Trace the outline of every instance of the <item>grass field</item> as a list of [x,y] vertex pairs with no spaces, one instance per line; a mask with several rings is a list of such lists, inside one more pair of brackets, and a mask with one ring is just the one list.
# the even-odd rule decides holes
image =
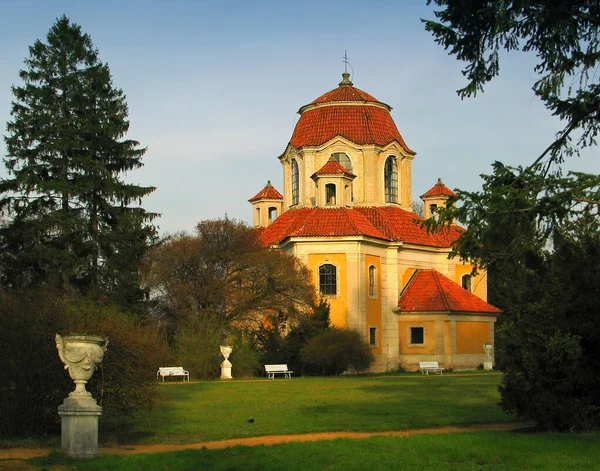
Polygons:
[[65,459],[59,455],[29,461],[41,468],[51,469],[52,464],[60,465],[60,471],[79,470],[116,471],[221,470],[275,470],[279,471],[294,470],[302,471],[307,470],[384,470],[421,471],[425,470],[462,471],[520,471],[524,470],[565,471],[597,470],[600,459],[599,434],[570,435],[566,434],[525,434],[501,432],[481,432],[477,433],[459,433],[444,435],[423,435],[404,438],[392,437],[378,437],[361,440],[340,439],[328,442],[294,443],[273,446],[237,447],[219,450],[188,450],[179,452],[147,455],[109,456],[84,462]]
[[[221,381],[161,385],[162,400],[156,408],[132,421],[130,429],[119,437],[130,444],[187,443],[254,436],[331,431],[385,431],[494,422],[507,422],[514,419],[500,410],[498,390],[500,374],[424,376],[409,374],[369,377],[299,378],[291,380]],[[242,446],[217,450],[199,449],[156,454],[110,455],[87,461],[70,460],[59,453],[26,461],[28,469],[72,471],[83,470],[369,470],[596,470],[600,461],[600,434],[549,434],[502,432],[467,432],[440,435],[382,436],[358,440],[347,439],[250,447]],[[0,470],[11,469],[11,462],[0,462]]]
[[299,378],[291,380],[261,381],[203,382],[195,384],[170,384],[160,388],[165,397],[159,408],[132,422],[132,430],[120,437],[120,441],[142,443],[181,443],[264,435],[332,431],[383,431],[451,425],[511,421],[512,417],[502,412],[498,405],[499,397],[497,389],[500,379],[500,374],[488,374],[425,376],[411,374],[393,376],[322,378]]

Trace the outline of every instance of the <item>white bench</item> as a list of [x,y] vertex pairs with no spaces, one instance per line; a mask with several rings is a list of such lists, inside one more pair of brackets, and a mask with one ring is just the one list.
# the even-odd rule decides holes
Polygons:
[[275,374],[282,374],[286,378],[291,379],[291,375],[294,371],[289,370],[287,364],[280,364],[276,365],[265,365],[265,369],[268,379],[275,379]]
[[189,372],[181,367],[159,367],[157,374],[157,380],[161,375],[163,383],[165,376],[182,376],[184,381],[189,381]]
[[422,374],[429,375],[429,372],[431,372],[442,375],[443,373],[444,368],[440,367],[437,361],[432,361],[428,362],[419,362],[420,370]]

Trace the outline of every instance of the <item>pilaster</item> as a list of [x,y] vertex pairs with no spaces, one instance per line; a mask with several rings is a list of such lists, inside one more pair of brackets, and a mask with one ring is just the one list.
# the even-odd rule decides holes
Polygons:
[[347,266],[347,271],[346,275],[347,279],[347,324],[348,328],[358,331],[363,335],[366,319],[364,303],[360,301],[365,299],[364,284],[364,256],[358,253],[359,247],[354,250],[350,251],[346,254]]
[[381,267],[382,271],[381,278],[382,314],[382,354],[387,357],[388,362],[386,370],[394,369],[397,367],[399,351],[398,317],[393,311],[398,305],[399,288],[398,271],[398,247],[387,247],[385,256],[381,259]]

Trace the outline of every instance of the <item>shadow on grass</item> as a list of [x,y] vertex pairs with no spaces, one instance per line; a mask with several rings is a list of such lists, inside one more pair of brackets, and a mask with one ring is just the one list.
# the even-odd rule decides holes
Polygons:
[[[474,383],[471,378],[454,378],[450,381],[439,377],[420,380],[396,382],[392,381],[371,381],[358,387],[369,399],[358,402],[346,401],[321,405],[315,403],[302,408],[302,414],[325,417],[332,416],[341,418],[341,425],[345,425],[348,430],[396,430],[465,424],[505,422],[513,421],[515,417],[504,412],[498,403],[497,389],[493,387],[498,379],[491,379],[489,383],[478,380]],[[427,390],[423,391],[423,381],[427,381]]]

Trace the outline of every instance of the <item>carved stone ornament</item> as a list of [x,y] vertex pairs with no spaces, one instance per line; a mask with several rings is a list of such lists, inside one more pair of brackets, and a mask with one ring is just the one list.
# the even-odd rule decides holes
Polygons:
[[491,355],[493,351],[494,347],[493,344],[488,343],[484,343],[483,346],[484,352],[486,353],[488,361],[490,361],[492,360],[492,356]]
[[78,335],[74,336],[63,336],[56,334],[56,344],[59,356],[69,373],[70,377],[74,380],[76,387],[74,391],[70,393],[70,396],[74,396],[83,395],[88,396],[92,395],[86,390],[86,385],[88,381],[92,376],[98,365],[103,359],[108,343],[108,338],[104,338],[97,336]]
[[232,379],[232,376],[231,372],[232,368],[232,364],[229,360],[229,357],[233,350],[233,346],[220,346],[220,351],[224,358],[224,360],[221,365],[221,379]]

